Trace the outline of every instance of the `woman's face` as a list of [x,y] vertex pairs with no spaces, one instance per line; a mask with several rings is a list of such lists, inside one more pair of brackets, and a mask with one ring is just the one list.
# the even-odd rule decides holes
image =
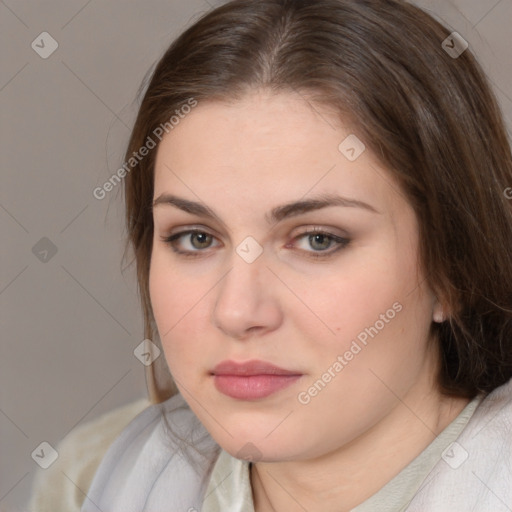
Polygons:
[[254,92],[233,104],[200,103],[160,142],[155,169],[154,237],[150,273],[150,293],[153,310],[169,368],[184,398],[217,442],[234,456],[265,460],[298,460],[321,456],[352,442],[393,414],[399,401],[420,400],[432,391],[437,360],[428,339],[433,310],[437,303],[418,264],[418,225],[414,212],[390,174],[354,139],[352,126],[339,124],[334,116],[297,95]]

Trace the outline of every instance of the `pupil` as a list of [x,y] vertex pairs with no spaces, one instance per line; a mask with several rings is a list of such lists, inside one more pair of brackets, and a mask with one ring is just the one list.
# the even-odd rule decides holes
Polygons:
[[[210,239],[210,235],[203,233],[196,233],[194,234],[193,235],[193,244],[197,247],[202,248],[209,245]],[[196,242],[198,243],[194,243],[194,241]]]
[[315,234],[317,235],[312,235],[310,238],[311,244],[313,248],[322,249],[326,249],[328,248],[330,243],[330,239],[325,235],[321,234]]

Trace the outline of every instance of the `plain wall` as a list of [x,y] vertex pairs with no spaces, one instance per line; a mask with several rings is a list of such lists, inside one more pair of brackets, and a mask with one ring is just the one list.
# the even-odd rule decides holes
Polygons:
[[[0,44],[2,59],[0,82],[1,127],[0,138],[1,177],[0,218],[2,233],[0,300],[2,326],[0,366],[0,507],[22,509],[26,504],[36,466],[30,455],[43,440],[54,446],[74,428],[114,408],[146,396],[144,367],[132,353],[144,336],[133,266],[122,272],[121,260],[125,246],[120,185],[100,201],[93,196],[94,188],[102,185],[122,164],[123,153],[136,112],[135,96],[143,77],[174,37],[186,26],[216,4],[211,0],[160,0],[44,1],[6,0],[0,4]],[[468,41],[492,82],[504,112],[509,128],[512,124],[512,53],[510,34],[512,0],[427,0],[418,2]],[[43,32],[48,32],[59,44],[55,52],[44,60],[30,45]],[[50,42],[47,38],[44,45],[47,52]]]

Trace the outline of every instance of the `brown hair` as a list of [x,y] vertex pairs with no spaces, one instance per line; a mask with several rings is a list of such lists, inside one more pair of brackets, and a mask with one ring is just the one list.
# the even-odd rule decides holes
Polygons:
[[[430,285],[450,313],[447,321],[432,326],[440,345],[442,365],[438,381],[444,393],[472,398],[477,392],[488,392],[512,378],[512,205],[503,192],[512,184],[512,157],[501,113],[480,66],[468,49],[455,59],[441,46],[451,32],[419,8],[399,0],[233,0],[204,15],[171,45],[155,68],[143,98],[127,150],[126,159],[140,149],[158,126],[167,123],[174,112],[190,101],[235,101],[250,89],[266,88],[276,92],[296,91],[307,95],[311,101],[330,106],[347,120],[365,144],[398,181],[419,218],[421,262]],[[157,334],[150,301],[148,283],[153,233],[152,206],[156,147],[130,170],[125,180],[127,242],[134,250],[147,339]],[[148,368],[147,380],[152,402],[161,402],[176,392],[163,356]]]

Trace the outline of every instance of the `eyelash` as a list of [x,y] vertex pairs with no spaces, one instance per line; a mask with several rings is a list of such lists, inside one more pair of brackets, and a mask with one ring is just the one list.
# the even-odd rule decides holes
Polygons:
[[[301,240],[303,238],[314,235],[322,235],[326,237],[337,245],[334,250],[316,251],[300,251],[307,253],[309,257],[316,259],[327,258],[345,247],[350,243],[350,239],[337,236],[320,229],[310,229],[294,237],[293,241]],[[204,251],[200,249],[193,251],[185,251],[179,250],[176,246],[176,242],[181,238],[195,234],[202,234],[216,238],[206,231],[195,229],[191,229],[177,233],[176,233],[167,237],[161,237],[162,241],[170,246],[173,251],[178,254],[185,257],[201,257],[203,252],[205,252],[208,248]],[[289,247],[288,243],[285,247]]]

